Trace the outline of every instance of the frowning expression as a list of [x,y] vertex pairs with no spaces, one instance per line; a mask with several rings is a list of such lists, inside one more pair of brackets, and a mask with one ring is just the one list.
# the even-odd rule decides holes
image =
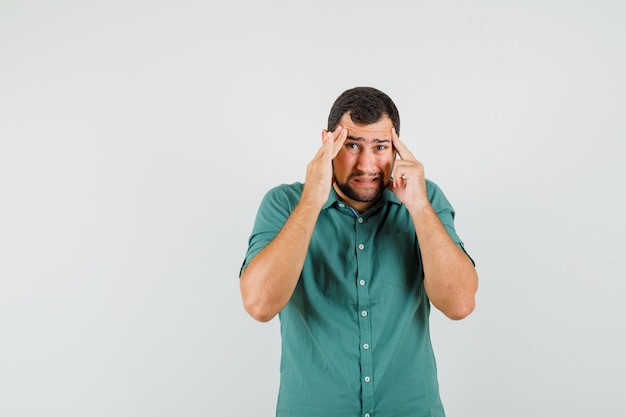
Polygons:
[[381,195],[389,181],[395,157],[395,153],[392,145],[391,130],[393,126],[392,122],[386,115],[374,124],[362,125],[355,124],[346,112],[338,123],[348,130],[348,136],[342,148],[333,161],[334,187],[339,196],[353,207],[361,212],[366,211]]

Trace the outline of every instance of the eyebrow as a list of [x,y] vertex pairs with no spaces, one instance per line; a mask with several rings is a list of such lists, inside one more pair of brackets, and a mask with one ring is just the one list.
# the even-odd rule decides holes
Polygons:
[[386,143],[391,141],[388,139],[381,139],[375,138],[371,140],[366,139],[362,137],[356,137],[348,135],[347,138],[348,139],[355,141],[364,141],[368,142],[385,143]]

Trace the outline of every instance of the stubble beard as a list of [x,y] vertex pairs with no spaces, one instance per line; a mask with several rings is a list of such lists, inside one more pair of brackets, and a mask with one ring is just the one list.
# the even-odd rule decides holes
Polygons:
[[334,175],[334,182],[342,193],[347,197],[355,201],[364,202],[373,202],[378,200],[389,183],[384,181],[382,172],[378,172],[378,176],[379,180],[378,185],[374,191],[366,191],[360,192],[358,191],[350,185],[350,180],[356,176],[363,175],[363,173],[352,173],[347,179],[345,183],[340,183]]

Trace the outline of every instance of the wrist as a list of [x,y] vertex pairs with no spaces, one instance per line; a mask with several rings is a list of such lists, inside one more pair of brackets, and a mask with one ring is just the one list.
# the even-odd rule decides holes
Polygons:
[[321,198],[310,195],[305,192],[303,192],[299,201],[298,206],[304,209],[320,211],[323,206],[327,200],[327,196],[323,201]]
[[427,213],[434,212],[434,210],[428,200],[422,200],[409,204],[405,204],[405,205],[411,216],[416,215]]

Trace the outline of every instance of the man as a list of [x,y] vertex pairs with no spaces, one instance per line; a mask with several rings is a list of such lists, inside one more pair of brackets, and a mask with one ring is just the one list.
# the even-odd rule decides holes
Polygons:
[[386,94],[371,87],[358,87],[346,91],[337,98],[330,112],[327,130],[322,130],[322,146],[308,165],[305,182],[279,186],[268,192],[259,209],[240,276],[241,293],[245,309],[253,318],[265,322],[280,314],[282,343],[281,380],[276,416],[319,417],[353,417],[444,416],[438,386],[435,361],[429,334],[430,303],[452,319],[463,319],[474,309],[478,278],[473,264],[454,229],[454,210],[436,184],[425,179],[423,166],[399,139],[400,121],[396,106]]

